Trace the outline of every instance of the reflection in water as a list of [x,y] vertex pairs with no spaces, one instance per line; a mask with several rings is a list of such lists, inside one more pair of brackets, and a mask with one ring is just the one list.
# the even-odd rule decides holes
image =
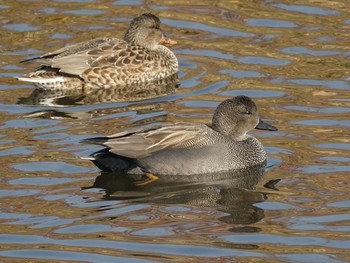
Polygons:
[[134,202],[148,202],[166,204],[183,204],[200,207],[210,207],[228,214],[219,218],[223,222],[231,224],[251,224],[260,221],[264,216],[264,212],[261,208],[254,206],[255,203],[262,202],[266,199],[266,194],[254,190],[257,184],[262,178],[264,174],[264,165],[259,165],[250,168],[230,171],[231,172],[184,176],[164,176],[155,181],[148,183],[145,175],[131,175],[111,173],[103,173],[95,179],[93,186],[86,188],[102,188],[106,190],[105,199],[130,200]]
[[172,104],[172,102],[164,101],[159,101],[160,102],[126,103],[121,103],[117,106],[113,104],[108,104],[104,107],[94,109],[86,111],[85,110],[71,111],[66,109],[62,110],[56,108],[52,109],[42,109],[24,114],[23,118],[32,118],[53,119],[57,120],[58,119],[75,119],[79,120],[84,119],[90,120],[92,118],[97,118],[101,117],[104,119],[104,123],[100,122],[99,126],[104,130],[111,126],[111,122],[119,117],[128,116],[133,112],[137,112],[140,116],[144,115],[146,117],[138,119],[134,122],[136,126],[146,125],[151,123],[160,122],[164,122],[166,118],[166,114],[165,113]]
[[56,106],[79,105],[88,105],[102,103],[133,101],[137,101],[161,97],[170,94],[174,94],[179,86],[180,86],[177,73],[167,78],[151,82],[144,83],[139,85],[134,85],[118,86],[106,89],[105,88],[88,90],[72,89],[55,89],[51,90],[35,89],[30,96],[19,98],[17,104],[35,105]]

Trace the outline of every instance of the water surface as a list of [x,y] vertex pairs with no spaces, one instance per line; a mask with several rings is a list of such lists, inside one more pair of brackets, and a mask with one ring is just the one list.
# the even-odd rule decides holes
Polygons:
[[[2,169],[0,183],[0,227],[0,259],[4,262],[101,262],[349,262],[350,205],[349,190],[350,153],[349,149],[350,75],[349,52],[350,12],[348,0],[294,2],[286,1],[210,1],[206,4],[195,1],[73,1],[14,1],[1,4],[0,45],[0,153]],[[191,177],[181,182],[175,178],[168,178],[143,187],[136,184],[142,179],[103,174],[89,161],[80,159],[101,148],[79,143],[83,138],[111,134],[127,128],[166,122],[189,121],[209,123],[214,109],[223,99],[240,94],[248,95],[256,101],[262,117],[279,128],[278,132],[252,132],[265,146],[268,153],[268,170],[254,169],[240,173],[208,177]],[[74,92],[37,92],[31,84],[16,81],[13,77],[33,70],[19,61],[74,43],[102,36],[121,37],[133,17],[146,11],[152,11],[162,19],[165,33],[179,42],[173,49],[180,62],[179,86],[152,87],[147,94],[136,89],[102,91],[87,95]]]

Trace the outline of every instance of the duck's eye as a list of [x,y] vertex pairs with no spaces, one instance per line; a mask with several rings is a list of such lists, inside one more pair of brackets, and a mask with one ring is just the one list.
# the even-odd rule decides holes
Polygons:
[[249,111],[248,110],[241,112],[245,115],[251,115],[253,114]]

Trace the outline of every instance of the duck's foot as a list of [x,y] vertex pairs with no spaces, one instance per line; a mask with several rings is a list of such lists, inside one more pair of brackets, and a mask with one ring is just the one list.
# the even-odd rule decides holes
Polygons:
[[145,173],[146,177],[145,179],[132,183],[136,186],[143,186],[153,182],[159,179],[160,178],[151,173]]

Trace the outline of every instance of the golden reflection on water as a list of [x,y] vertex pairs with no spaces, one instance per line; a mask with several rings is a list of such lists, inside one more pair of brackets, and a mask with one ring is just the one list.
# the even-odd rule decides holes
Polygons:
[[[12,1],[1,5],[0,46],[0,101],[2,178],[0,182],[1,211],[0,218],[2,234],[21,235],[22,241],[18,243],[1,242],[0,258],[6,262],[13,262],[11,257],[1,251],[16,251],[24,248],[92,253],[91,258],[98,255],[171,262],[237,261],[242,262],[264,261],[275,262],[348,262],[349,183],[349,82],[350,70],[348,45],[350,21],[349,4],[347,0],[327,1],[205,1],[139,1],[136,6],[118,5],[119,1]],[[267,148],[273,169],[269,170],[258,184],[256,193],[267,191],[262,185],[271,180],[282,179],[277,185],[278,191],[268,191],[267,199],[254,205],[264,212],[255,224],[243,225],[219,221],[228,214],[219,209],[191,205],[167,203],[166,197],[176,194],[170,190],[164,198],[165,204],[149,201],[135,203],[125,200],[104,200],[104,191],[96,189],[82,190],[81,187],[90,186],[100,173],[91,163],[78,158],[93,152],[92,146],[79,144],[80,140],[87,137],[111,134],[126,128],[160,122],[189,121],[209,123],[213,111],[217,104],[226,98],[241,93],[254,97],[263,119],[267,119],[280,129],[277,133],[252,132]],[[31,68],[24,67],[19,61],[73,43],[103,36],[121,37],[131,18],[145,11],[152,11],[161,17],[166,34],[180,43],[173,49],[180,61],[180,87],[164,97],[140,102],[121,102],[103,100],[59,107],[21,103],[18,98],[29,98],[35,89],[30,85],[18,82],[13,77],[29,72]],[[25,243],[23,236],[30,239],[31,235],[50,238],[43,242]],[[126,248],[114,242],[111,248],[104,241],[126,241]],[[79,239],[96,241],[94,245],[85,247]],[[185,244],[189,252],[183,247],[177,249],[175,245]],[[293,11],[298,5],[307,6]],[[144,244],[153,246],[143,250]]]

